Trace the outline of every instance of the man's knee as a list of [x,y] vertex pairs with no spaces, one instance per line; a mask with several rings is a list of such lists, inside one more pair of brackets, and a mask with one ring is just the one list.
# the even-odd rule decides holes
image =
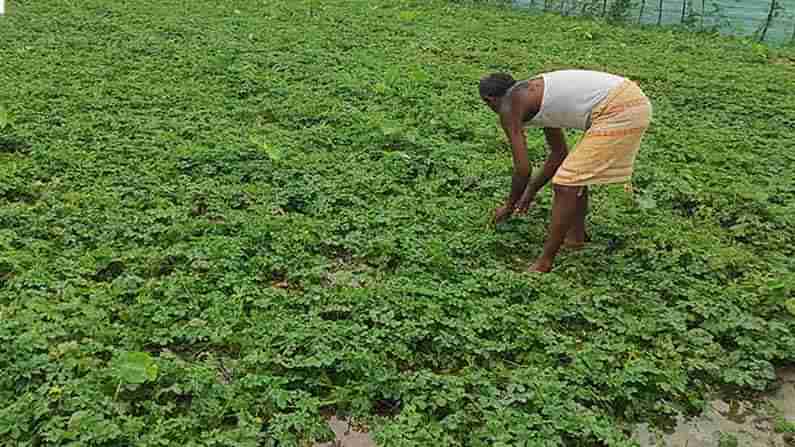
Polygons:
[[579,197],[583,192],[585,187],[581,186],[571,186],[565,185],[553,184],[553,190],[556,195],[562,196],[566,196]]

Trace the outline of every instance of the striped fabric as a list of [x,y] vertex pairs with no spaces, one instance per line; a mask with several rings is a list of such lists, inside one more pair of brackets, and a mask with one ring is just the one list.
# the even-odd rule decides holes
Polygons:
[[634,163],[643,136],[650,123],[652,107],[648,99],[634,82],[627,80],[611,92],[592,112],[592,125],[558,170],[552,180],[555,185],[578,186],[615,183],[627,183],[633,174]]

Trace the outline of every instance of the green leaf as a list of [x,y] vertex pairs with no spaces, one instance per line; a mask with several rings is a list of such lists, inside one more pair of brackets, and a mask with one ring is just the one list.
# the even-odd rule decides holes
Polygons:
[[785,307],[789,313],[793,316],[795,316],[795,298],[794,298],[787,300],[785,303]]
[[402,21],[406,21],[410,22],[415,20],[418,15],[418,11],[403,11],[401,12],[400,12],[399,16]]
[[114,361],[112,367],[114,376],[123,383],[132,384],[141,384],[150,381],[154,381],[158,375],[158,366],[147,352],[128,352],[118,356]]
[[419,82],[426,82],[430,80],[432,78],[427,73],[420,68],[414,68],[409,74],[409,75],[414,81]]
[[284,159],[284,150],[282,146],[277,146],[272,144],[267,141],[262,137],[249,136],[250,142],[256,146],[265,153],[266,153],[271,160],[275,162]]
[[378,82],[373,85],[373,90],[377,93],[382,94],[386,92],[387,91],[387,87],[385,83],[383,82]]
[[281,147],[271,145],[265,142],[263,142],[261,147],[269,157],[274,161],[281,161],[284,157],[284,153]]
[[4,107],[0,106],[0,130],[2,130],[11,125],[11,117],[9,113]]
[[655,200],[651,197],[646,196],[642,196],[637,199],[637,203],[640,208],[646,210],[653,209],[657,207],[657,204]]

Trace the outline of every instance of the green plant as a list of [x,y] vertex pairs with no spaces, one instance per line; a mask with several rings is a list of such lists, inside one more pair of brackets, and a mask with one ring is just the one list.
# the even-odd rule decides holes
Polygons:
[[12,124],[12,118],[9,112],[1,105],[0,106],[0,131],[4,130]]
[[635,7],[635,3],[631,0],[613,0],[610,4],[607,14],[608,19],[612,21],[624,22],[629,20],[629,17]]
[[[633,423],[697,412],[714,389],[765,390],[774,378],[774,366],[795,362],[795,316],[791,315],[795,186],[790,149],[794,80],[789,66],[771,63],[767,48],[728,38],[617,26],[598,21],[527,14],[492,2],[299,0],[240,0],[233,9],[209,0],[170,4],[148,0],[122,2],[20,1],[0,27],[0,86],[0,103],[14,115],[13,132],[0,135],[0,370],[0,445],[229,445],[302,446],[333,437],[323,419],[335,411],[369,427],[381,446],[632,445],[625,432]],[[484,224],[509,187],[512,157],[493,115],[477,98],[477,78],[496,69],[528,77],[550,66],[603,69],[636,79],[654,103],[654,121],[640,151],[632,197],[620,187],[593,188],[590,244],[585,251],[562,253],[560,266],[547,277],[523,273],[544,242],[552,192],[544,190],[529,213],[493,230]],[[527,132],[534,166],[546,155],[541,133]]]
[[142,352],[125,352],[118,355],[111,364],[114,377],[118,380],[119,384],[141,384],[153,381],[157,378],[158,372],[158,367],[148,353]]
[[780,416],[775,418],[774,431],[777,433],[795,433],[795,423],[791,422]]
[[736,435],[731,433],[720,433],[718,445],[720,447],[737,447],[739,444],[738,439]]

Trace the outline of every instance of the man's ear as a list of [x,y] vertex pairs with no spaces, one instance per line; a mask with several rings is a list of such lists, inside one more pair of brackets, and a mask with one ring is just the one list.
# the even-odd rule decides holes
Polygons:
[[483,98],[492,109],[496,111],[499,104],[499,101],[497,97],[491,96],[485,96],[487,97],[483,97]]

